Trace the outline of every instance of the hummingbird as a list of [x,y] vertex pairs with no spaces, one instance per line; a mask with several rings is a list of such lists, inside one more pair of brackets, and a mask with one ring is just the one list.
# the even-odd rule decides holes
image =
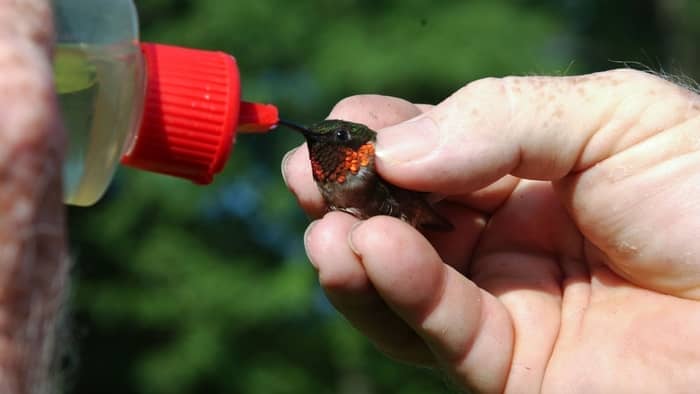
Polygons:
[[426,199],[427,193],[408,190],[391,184],[379,176],[375,168],[375,146],[377,133],[363,124],[331,119],[322,121],[307,127],[283,120],[278,123],[300,132],[305,137],[308,147],[313,178],[329,210],[336,210],[346,212],[362,220],[377,215],[386,215],[398,218],[421,230],[450,231],[454,229],[451,223],[436,212]]

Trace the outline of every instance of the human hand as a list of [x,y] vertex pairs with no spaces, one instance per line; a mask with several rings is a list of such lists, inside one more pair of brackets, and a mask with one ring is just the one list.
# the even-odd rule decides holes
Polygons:
[[[700,383],[700,302],[700,204],[697,197],[700,191],[700,99],[695,93],[648,74],[627,69],[574,77],[529,77],[480,80],[470,84],[436,106],[415,105],[391,97],[357,96],[341,101],[328,116],[364,123],[379,131],[377,146],[377,169],[385,179],[402,187],[447,195],[437,208],[456,225],[457,231],[424,235],[397,219],[378,216],[362,222],[344,213],[332,212],[311,224],[305,236],[305,246],[328,298],[349,321],[390,357],[411,363],[441,367],[459,386],[481,392],[693,392]],[[286,181],[304,209],[313,217],[321,216],[325,208],[313,182],[305,145],[286,156],[283,166]]]

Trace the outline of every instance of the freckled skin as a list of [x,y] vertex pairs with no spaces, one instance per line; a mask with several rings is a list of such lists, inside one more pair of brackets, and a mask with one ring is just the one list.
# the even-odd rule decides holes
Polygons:
[[363,219],[378,215],[386,215],[399,218],[415,227],[428,230],[449,231],[453,229],[452,224],[435,212],[425,199],[425,194],[400,188],[390,184],[384,180],[376,173],[374,165],[374,146],[376,139],[376,133],[364,125],[340,120],[326,120],[311,126],[307,129],[299,127],[293,127],[304,134],[308,144],[313,177],[330,210],[338,210],[346,212]]

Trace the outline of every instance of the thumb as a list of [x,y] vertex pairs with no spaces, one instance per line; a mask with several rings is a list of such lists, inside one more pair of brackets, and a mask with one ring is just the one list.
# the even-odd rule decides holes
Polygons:
[[[408,121],[380,130],[376,149],[378,170],[385,179],[404,188],[448,194],[467,193],[488,185],[508,174],[523,178],[542,180],[559,180],[573,171],[581,171],[677,122],[678,110],[687,107],[687,91],[660,78],[635,70],[615,70],[578,77],[526,77],[488,78],[471,83],[425,113]],[[653,116],[645,116],[653,106]]]

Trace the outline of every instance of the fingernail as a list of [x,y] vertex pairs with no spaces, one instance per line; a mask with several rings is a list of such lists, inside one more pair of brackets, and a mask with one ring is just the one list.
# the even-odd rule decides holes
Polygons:
[[308,237],[312,229],[316,224],[319,221],[318,220],[312,221],[306,229],[303,236],[303,240],[306,253],[312,266],[317,270],[318,270],[318,266],[313,260],[308,243]]
[[397,164],[419,159],[425,156],[436,148],[438,141],[438,127],[435,121],[431,118],[427,116],[420,116],[420,117],[383,129],[377,137],[376,155],[388,164]]
[[285,155],[282,160],[281,165],[281,171],[284,183],[288,186],[289,185],[286,178],[286,173],[287,165],[289,160],[293,154],[298,148],[293,149],[287,153]]
[[350,248],[353,252],[355,254],[359,256],[361,255],[361,254],[355,246],[353,242],[353,235],[355,230],[365,222],[363,221],[359,221],[354,224],[353,224],[348,233],[348,243]]

